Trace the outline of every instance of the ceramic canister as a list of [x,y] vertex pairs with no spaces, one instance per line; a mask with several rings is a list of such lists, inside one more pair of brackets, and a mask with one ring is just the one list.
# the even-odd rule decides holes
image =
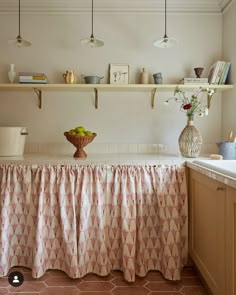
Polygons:
[[219,154],[222,155],[223,159],[226,160],[232,160],[236,159],[236,142],[232,142],[222,141],[217,143],[219,150]]
[[162,79],[162,75],[160,72],[158,73],[153,74],[154,82],[156,84],[162,84],[163,78]]

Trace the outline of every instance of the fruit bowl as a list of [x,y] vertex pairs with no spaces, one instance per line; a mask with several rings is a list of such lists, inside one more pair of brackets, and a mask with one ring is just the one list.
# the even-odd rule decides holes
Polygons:
[[76,151],[73,156],[76,158],[81,158],[85,159],[87,156],[86,152],[82,149],[86,146],[91,142],[92,142],[94,138],[95,138],[97,134],[95,133],[89,136],[82,136],[74,135],[70,135],[69,132],[64,132],[64,134],[67,140],[75,146],[77,150]]

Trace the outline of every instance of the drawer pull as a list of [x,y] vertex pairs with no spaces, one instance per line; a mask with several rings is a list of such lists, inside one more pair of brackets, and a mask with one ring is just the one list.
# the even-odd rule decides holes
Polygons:
[[215,190],[220,191],[224,191],[224,188],[222,187],[217,187],[217,189]]

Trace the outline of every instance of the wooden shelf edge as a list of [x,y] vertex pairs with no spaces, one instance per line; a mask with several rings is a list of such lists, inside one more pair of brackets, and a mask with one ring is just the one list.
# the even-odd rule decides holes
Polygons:
[[[12,84],[7,83],[3,84],[0,84],[0,90],[12,91],[23,90],[32,90],[36,93],[38,100],[38,105],[39,109],[42,109],[42,90],[48,90],[55,91],[60,90],[89,91],[94,92],[95,96],[95,109],[98,109],[98,90],[105,91],[150,91],[151,95],[151,108],[154,109],[154,105],[155,97],[157,91],[163,92],[164,91],[174,91],[178,87],[181,89],[185,89],[190,91],[200,87],[212,89],[216,91],[222,91],[232,89],[235,85],[195,85],[173,84],[127,84],[123,85],[105,84],[43,84]],[[208,106],[210,109],[210,102],[212,97],[208,95]]]
[[174,90],[177,86],[182,89],[189,89],[189,90],[201,87],[213,89],[222,91],[234,88],[234,85],[203,85],[205,84],[199,85],[195,85],[173,84],[127,84],[123,85],[105,84],[47,84],[14,84],[4,83],[0,85],[1,90],[7,89],[6,90],[32,89],[36,88],[42,90],[70,90],[93,91],[95,86],[99,90],[122,91],[129,90],[133,91],[137,90],[144,91],[149,91],[155,88],[156,89],[162,91],[170,91]]

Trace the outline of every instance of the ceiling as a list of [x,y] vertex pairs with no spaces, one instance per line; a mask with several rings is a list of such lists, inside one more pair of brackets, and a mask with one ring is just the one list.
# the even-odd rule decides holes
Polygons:
[[[57,13],[77,13],[90,11],[91,7],[91,1],[87,0],[21,0],[22,12],[31,12],[44,13],[48,12]],[[163,12],[164,8],[164,0],[94,0],[94,10],[100,12],[140,12]],[[232,3],[236,1],[236,0],[167,0],[167,12],[172,12],[204,13],[221,13],[228,9]],[[0,13],[7,13],[15,11],[18,9],[18,0],[0,0]]]

